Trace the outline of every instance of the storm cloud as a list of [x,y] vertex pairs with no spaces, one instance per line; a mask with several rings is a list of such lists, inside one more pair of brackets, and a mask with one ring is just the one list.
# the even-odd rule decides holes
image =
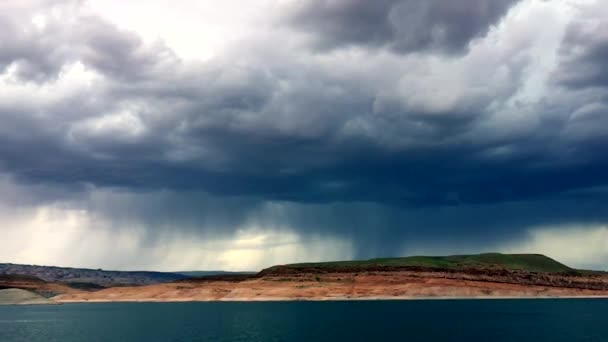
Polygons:
[[313,33],[317,44],[322,48],[329,48],[360,45],[378,48],[387,47],[397,52],[410,53],[432,50],[438,52],[455,53],[465,51],[472,40],[484,36],[506,13],[518,0],[467,0],[447,3],[443,1],[389,0],[374,1],[354,0],[312,0],[308,1],[294,2],[292,11],[288,17],[289,22],[306,32]]
[[[185,58],[174,48],[173,36],[148,37],[95,7],[93,3],[67,0],[0,3],[0,168],[5,186],[16,196],[2,196],[5,218],[17,207],[29,212],[84,211],[86,230],[118,234],[140,227],[139,242],[144,249],[178,237],[227,241],[245,232],[281,234],[280,243],[315,243],[327,238],[345,242],[343,252],[325,258],[490,250],[527,237],[532,228],[595,227],[608,223],[606,203],[608,164],[605,154],[608,95],[605,73],[606,38],[602,16],[608,9],[602,2],[479,1],[322,1],[264,2],[258,13],[265,23],[237,36],[207,59]],[[264,256],[255,267],[283,261]],[[288,254],[297,261],[312,254]],[[274,245],[270,237],[258,249]],[[582,264],[597,266],[598,262],[578,261]],[[183,267],[212,266],[194,263]]]

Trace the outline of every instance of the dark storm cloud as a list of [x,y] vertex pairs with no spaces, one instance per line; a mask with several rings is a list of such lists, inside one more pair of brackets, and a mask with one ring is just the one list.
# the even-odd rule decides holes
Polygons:
[[[489,57],[489,67],[473,64],[474,70],[495,69],[492,58],[510,73],[491,89],[461,94],[456,100],[443,105],[444,97],[402,99],[410,92],[416,92],[416,82],[426,82],[426,76],[403,76],[413,67],[424,66],[423,61],[394,58],[375,62],[370,55],[352,61],[356,66],[340,65],[340,60],[317,61],[303,52],[276,51],[258,41],[245,57],[239,48],[205,64],[184,64],[163,44],[145,45],[134,34],[123,31],[97,17],[84,16],[74,18],[75,32],[66,29],[50,36],[41,31],[39,35],[68,50],[55,72],[77,61],[103,76],[92,86],[55,101],[42,101],[38,104],[12,103],[0,108],[4,120],[0,151],[3,168],[23,180],[64,184],[81,183],[137,189],[200,189],[215,195],[245,195],[267,200],[286,200],[298,202],[367,201],[403,206],[423,206],[489,203],[537,198],[569,190],[605,184],[607,167],[588,140],[599,137],[585,133],[598,121],[590,114],[576,120],[564,120],[583,106],[562,107],[553,99],[533,107],[533,115],[541,117],[550,110],[555,117],[534,133],[495,139],[502,128],[480,126],[494,115],[489,106],[505,101],[517,91],[526,64],[509,56]],[[422,10],[437,14],[472,10],[498,14],[494,6],[508,7],[506,2],[474,3],[462,8],[425,2]],[[415,2],[383,3],[387,7],[414,6]],[[48,24],[44,30],[59,31],[60,20]],[[366,62],[377,66],[360,69],[355,64]],[[350,6],[370,6],[355,1],[344,9],[350,11]],[[583,149],[587,150],[587,159],[579,160]],[[478,131],[490,137],[480,140]]]
[[426,51],[439,51],[451,53],[463,52],[472,40],[485,35],[488,31],[518,0],[480,0],[450,1],[434,0],[428,1],[406,0],[384,0],[376,1],[354,0],[307,0],[293,3],[292,15],[288,19],[290,23],[308,33],[312,33],[321,48],[330,48],[357,45],[376,47],[386,46],[396,51],[404,53]]
[[[360,52],[322,51],[306,44],[277,49],[277,42],[254,38],[230,48],[205,63],[183,61],[162,43],[150,44],[96,16],[75,14],[69,22],[51,20],[39,29],[25,16],[2,16],[0,67],[6,73],[12,65],[17,71],[17,81],[11,80],[0,95],[0,167],[17,181],[63,188],[68,194],[47,193],[115,220],[144,222],[150,230],[173,225],[178,229],[232,233],[251,223],[262,227],[285,226],[304,234],[325,233],[353,239],[361,256],[400,253],[403,241],[427,241],[458,232],[463,244],[476,239],[490,241],[513,238],[538,225],[575,222],[605,223],[605,196],[589,190],[608,185],[608,164],[605,157],[606,94],[601,76],[604,39],[570,28],[562,45],[562,58],[551,79],[563,80],[547,85],[539,99],[526,100],[527,75],[535,70],[532,33],[498,37],[500,44],[467,49],[470,40],[483,36],[505,14],[515,1],[367,1],[334,2],[308,1],[287,19],[320,38],[325,47],[359,44]],[[441,57],[428,58],[423,54],[378,54],[378,48],[386,46],[401,52],[424,51]],[[289,45],[292,32],[274,32],[272,37]],[[79,78],[91,77],[89,84]]]
[[[597,2],[585,7],[578,8],[579,16],[568,25],[562,43],[558,52],[558,67],[553,73],[551,78],[554,83],[566,89],[575,93],[578,98],[574,105],[570,110],[563,128],[564,137],[574,142],[580,147],[579,153],[587,158],[600,158],[602,148],[608,141],[608,135],[600,127],[608,126],[608,75],[608,69],[606,61],[608,57],[608,38],[605,33],[608,29],[606,22],[603,18],[608,14],[608,9],[603,2]],[[562,108],[566,108],[572,105],[564,103]]]
[[115,226],[126,226],[144,224],[148,229],[148,238],[152,241],[158,238],[167,227],[178,227],[182,233],[195,233],[210,234],[216,238],[230,237],[238,231],[244,229],[279,232],[284,230],[297,232],[303,241],[322,236],[328,236],[353,242],[355,256],[361,258],[384,256],[398,256],[406,253],[420,253],[420,248],[427,248],[435,253],[460,253],[468,251],[461,249],[482,246],[489,251],[513,242],[524,241],[530,229],[548,227],[552,228],[573,225],[580,227],[595,225],[608,222],[607,189],[597,189],[585,193],[573,192],[566,195],[545,197],[542,201],[522,201],[493,204],[408,208],[371,203],[353,202],[304,204],[286,201],[265,202],[246,197],[217,197],[195,192],[150,192],[136,193],[108,191],[93,191],[89,195],[74,200],[86,204],[86,209],[112,221]]
[[576,89],[599,87],[608,87],[608,66],[606,62],[608,59],[608,37],[605,33],[608,29],[608,25],[603,18],[608,12],[600,2],[590,8],[584,9],[585,15],[578,20],[576,20],[568,27],[560,52],[561,70],[555,78],[560,82],[566,86]]
[[[442,253],[461,253],[472,246],[483,246],[489,251],[510,242],[524,241],[528,230],[541,227],[556,227],[572,225],[581,227],[608,222],[605,203],[606,193],[592,197],[573,195],[567,198],[549,197],[541,201],[525,201],[486,205],[468,205],[431,208],[406,209],[367,203],[341,204],[302,207],[293,205],[284,215],[285,221],[306,234],[328,232],[353,240],[358,258],[365,258],[381,256],[397,256],[405,254],[415,253],[417,246],[436,251],[449,247]],[[270,215],[265,223],[269,224],[272,220]]]

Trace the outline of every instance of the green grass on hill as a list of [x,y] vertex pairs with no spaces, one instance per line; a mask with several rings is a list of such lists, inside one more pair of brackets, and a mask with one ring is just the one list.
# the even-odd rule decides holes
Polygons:
[[487,254],[467,255],[437,256],[417,256],[394,258],[380,258],[364,260],[329,262],[291,264],[286,266],[298,268],[305,267],[315,267],[319,268],[328,267],[354,267],[377,266],[411,266],[452,269],[481,267],[486,268],[500,268],[514,270],[524,270],[532,272],[545,272],[549,273],[568,272],[575,270],[550,258],[539,254],[511,254],[485,253]]

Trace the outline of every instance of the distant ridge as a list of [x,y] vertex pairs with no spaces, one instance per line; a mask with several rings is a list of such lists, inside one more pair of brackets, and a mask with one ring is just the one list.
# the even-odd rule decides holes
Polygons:
[[517,254],[485,253],[484,254],[466,255],[436,256],[418,256],[387,258],[379,258],[363,260],[307,263],[300,263],[274,266],[262,272],[276,268],[288,268],[292,269],[313,268],[323,269],[324,268],[348,268],[391,267],[413,267],[446,269],[450,270],[471,269],[495,269],[518,270],[531,272],[552,273],[569,273],[578,271],[544,255],[540,254]]
[[149,285],[173,281],[187,278],[187,276],[175,273],[142,271],[109,271],[98,269],[75,268],[51,266],[25,265],[7,263],[5,264],[0,264],[0,275],[22,275],[36,277],[48,282],[52,282],[73,283],[77,286],[85,284],[94,284],[99,286],[134,285]]
[[252,275],[258,273],[251,271],[252,272],[246,271],[225,271],[217,270],[215,271],[185,271],[171,272],[173,273],[181,275],[188,277],[201,277],[214,276],[235,275]]
[[74,288],[78,288],[87,290],[91,290],[114,286],[139,285],[149,285],[170,282],[195,277],[219,276],[242,275],[252,275],[257,272],[234,272],[217,270],[215,271],[191,271],[169,272],[139,271],[119,271],[96,269],[51,266],[29,265],[6,263],[0,263],[0,276],[5,275],[13,275],[34,277],[47,282],[56,282],[65,283]]

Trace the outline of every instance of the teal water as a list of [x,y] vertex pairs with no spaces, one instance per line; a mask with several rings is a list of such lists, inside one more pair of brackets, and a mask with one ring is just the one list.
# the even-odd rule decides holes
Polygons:
[[597,299],[555,300],[466,300],[398,301],[320,302],[238,303],[135,303],[71,304],[56,306],[0,307],[0,342],[16,342],[133,341],[350,341],[567,341],[608,342],[608,300]]

